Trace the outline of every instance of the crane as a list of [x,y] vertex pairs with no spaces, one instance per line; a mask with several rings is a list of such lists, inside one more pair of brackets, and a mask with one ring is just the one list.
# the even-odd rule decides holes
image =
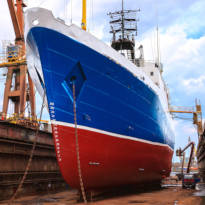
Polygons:
[[[35,106],[35,102],[34,87],[31,79],[28,73],[27,69],[25,53],[24,30],[24,25],[23,8],[26,6],[23,0],[7,0],[9,10],[15,34],[15,45],[11,45],[7,46],[6,51],[6,58],[0,63],[0,67],[7,67],[8,69],[5,86],[4,93],[3,107],[2,116],[6,118],[8,110],[9,103],[10,99],[14,104],[14,113],[21,118],[25,117],[26,102],[30,103],[31,115],[32,119],[36,119]],[[12,91],[12,85],[14,89]],[[11,83],[14,82],[14,85]],[[27,84],[28,81],[28,86]]]
[[169,108],[169,112],[172,113],[182,113],[180,114],[184,113],[191,114],[193,115],[193,124],[195,124],[197,128],[197,132],[199,137],[203,132],[202,117],[202,111],[200,102],[196,100],[195,102],[195,106],[186,107],[178,106],[170,106]]

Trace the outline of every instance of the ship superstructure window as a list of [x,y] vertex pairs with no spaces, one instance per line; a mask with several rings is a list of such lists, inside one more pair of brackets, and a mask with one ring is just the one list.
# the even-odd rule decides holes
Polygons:
[[154,76],[154,72],[150,72],[150,75],[153,76]]

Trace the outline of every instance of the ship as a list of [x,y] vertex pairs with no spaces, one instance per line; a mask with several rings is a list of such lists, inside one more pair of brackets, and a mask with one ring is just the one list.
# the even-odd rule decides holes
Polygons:
[[[135,29],[126,29],[124,25],[123,36],[117,35],[122,30],[111,26],[111,32],[113,36],[112,46],[110,46],[98,39],[90,33],[74,24],[68,25],[61,19],[54,17],[51,11],[41,8],[31,8],[25,12],[25,35],[28,70],[33,81],[39,93],[45,100],[49,111],[52,127],[52,131],[55,144],[56,154],[60,169],[65,180],[73,188],[80,189],[83,183],[85,190],[92,190],[129,185],[160,183],[162,179],[170,174],[174,147],[174,136],[171,116],[169,112],[169,101],[168,92],[162,76],[162,65],[158,62],[148,62],[144,61],[143,46],[139,47],[140,57],[136,59],[135,52],[135,41],[133,36],[127,34]],[[121,12],[110,13],[112,25],[119,24],[120,19],[113,19],[118,15],[128,16],[133,11],[123,10]],[[130,52],[125,53],[121,52],[126,49]],[[135,21],[131,17],[129,21]]]

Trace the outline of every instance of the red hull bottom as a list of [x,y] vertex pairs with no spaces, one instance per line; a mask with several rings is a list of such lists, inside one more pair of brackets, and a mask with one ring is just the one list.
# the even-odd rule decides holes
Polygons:
[[[171,148],[165,145],[159,145],[133,140],[116,137],[96,132],[78,128],[79,148],[81,169],[83,182],[86,190],[96,189],[110,187],[114,187],[123,185],[147,183],[159,181],[159,183],[164,176],[169,176],[171,170],[171,166],[173,151]],[[62,175],[66,181],[71,187],[79,189],[80,187],[77,163],[75,129],[72,127],[57,125],[53,125],[53,130],[57,156]]]

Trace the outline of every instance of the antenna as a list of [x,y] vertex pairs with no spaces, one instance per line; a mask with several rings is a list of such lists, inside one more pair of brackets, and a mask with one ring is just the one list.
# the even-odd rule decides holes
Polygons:
[[156,62],[160,71],[161,73],[162,71],[161,59],[160,50],[160,43],[159,28],[159,21],[158,16],[159,18],[158,11],[158,6],[156,6],[156,39],[157,37],[156,42],[157,52],[156,61],[158,62]]
[[125,10],[124,7],[124,0],[121,1],[122,5],[121,11],[117,11],[108,13],[110,17],[110,24],[111,30],[109,32],[113,34],[111,46],[116,50],[121,52],[122,53],[127,55],[127,58],[133,62],[135,62],[135,41],[134,36],[137,35],[137,24],[136,13],[140,11],[139,9],[137,10]]
[[122,12],[121,10],[122,16],[121,15],[122,19],[122,28],[121,26],[122,32],[122,39],[124,39],[124,1],[122,0]]
[[157,24],[157,29],[156,27],[157,37],[157,59],[158,63],[157,61],[159,67],[160,62],[159,49],[159,33],[158,22]]
[[124,11],[124,0],[122,0],[122,11]]

